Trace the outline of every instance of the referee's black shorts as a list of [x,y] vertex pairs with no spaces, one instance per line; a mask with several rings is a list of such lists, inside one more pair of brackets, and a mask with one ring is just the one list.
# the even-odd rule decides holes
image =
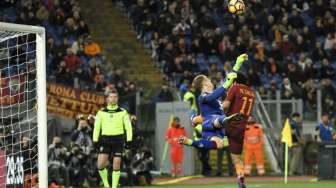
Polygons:
[[123,135],[112,136],[108,136],[102,135],[99,141],[99,151],[98,153],[102,154],[106,154],[110,155],[117,157],[121,157],[123,152],[124,144],[124,139]]

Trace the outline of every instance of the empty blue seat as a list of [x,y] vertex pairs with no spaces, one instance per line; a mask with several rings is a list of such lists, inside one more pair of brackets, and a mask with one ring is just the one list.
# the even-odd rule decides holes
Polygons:
[[218,56],[216,56],[212,55],[214,56],[209,56],[209,63],[212,64],[217,64],[217,65],[221,63],[221,61]]

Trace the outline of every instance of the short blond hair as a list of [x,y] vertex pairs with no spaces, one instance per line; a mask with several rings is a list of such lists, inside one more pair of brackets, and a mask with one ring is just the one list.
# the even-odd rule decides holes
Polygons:
[[208,78],[204,75],[199,75],[195,77],[192,83],[192,88],[194,88],[196,92],[200,92],[202,89],[203,85],[203,81]]

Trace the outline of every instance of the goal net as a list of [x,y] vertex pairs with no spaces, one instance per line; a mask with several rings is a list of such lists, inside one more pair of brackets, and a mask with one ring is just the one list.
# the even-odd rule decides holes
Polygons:
[[0,187],[37,187],[47,187],[47,136],[46,128],[47,124],[46,119],[46,84],[45,61],[45,32],[43,28],[39,27],[4,23],[0,22],[0,106],[1,119],[0,124]]

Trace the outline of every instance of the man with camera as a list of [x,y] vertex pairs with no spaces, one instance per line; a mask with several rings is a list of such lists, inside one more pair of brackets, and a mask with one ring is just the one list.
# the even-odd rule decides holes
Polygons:
[[[48,161],[49,177],[51,182],[56,182],[58,185],[58,183],[63,184],[66,186],[70,185],[69,184],[69,170],[66,164],[67,159],[69,154],[66,147],[63,145],[60,137],[54,137],[53,140],[52,144],[49,145],[48,152]],[[60,179],[63,179],[63,183],[58,181],[60,181]]]
[[76,129],[75,128],[71,136],[71,140],[75,146],[78,146],[81,150],[81,151],[87,155],[89,155],[92,149],[93,145],[92,139],[91,137],[92,133],[92,129],[91,128],[88,124],[87,120],[83,118],[80,118],[78,121],[78,125]]

